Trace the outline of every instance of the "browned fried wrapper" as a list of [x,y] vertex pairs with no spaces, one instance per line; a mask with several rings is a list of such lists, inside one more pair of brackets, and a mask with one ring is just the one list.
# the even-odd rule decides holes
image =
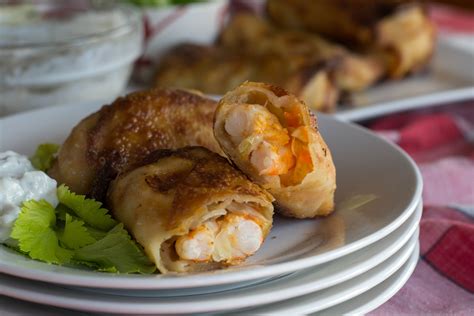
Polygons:
[[[329,149],[318,130],[315,117],[312,117],[306,105],[283,89],[271,85],[260,83],[247,82],[229,92],[220,100],[215,116],[214,129],[215,137],[228,157],[246,174],[254,181],[270,191],[276,200],[278,206],[277,211],[285,215],[298,218],[308,218],[328,214],[334,210],[334,195],[336,187],[336,172]],[[267,171],[274,168],[270,166],[265,172],[259,169],[252,161],[261,145],[266,143],[284,163],[282,172]],[[260,159],[265,166],[274,156],[269,155]],[[238,141],[234,140],[239,131],[231,135],[230,130],[240,130],[242,134]],[[234,121],[231,128],[231,121],[245,116],[249,117],[244,121]],[[289,153],[281,149],[291,149],[291,158],[280,153]],[[251,117],[251,110],[264,115]],[[234,115],[239,108],[243,109],[239,115]],[[284,169],[285,164],[288,169]]]
[[357,0],[308,1],[303,0],[267,0],[267,11],[270,18],[277,24],[286,28],[309,30],[322,35],[329,39],[337,41],[363,52],[367,52],[375,57],[379,56],[381,61],[385,66],[385,73],[392,78],[398,78],[422,68],[429,60],[433,52],[435,44],[435,31],[434,26],[420,1],[392,0],[371,1]]
[[325,61],[314,60],[311,64],[307,63],[304,67],[297,67],[284,56],[270,52],[263,54],[250,54],[244,51],[214,46],[206,46],[194,44],[181,44],[170,50],[161,60],[155,78],[155,85],[164,87],[168,86],[172,87],[197,89],[206,93],[221,95],[234,88],[246,80],[262,81],[282,86],[303,98],[313,109],[329,112],[333,110],[338,96],[338,92],[329,75]]
[[[154,262],[161,273],[206,271],[240,263],[248,256],[246,255],[224,260],[216,259],[216,255],[209,259],[201,261],[182,259],[176,249],[180,236],[192,235],[197,228],[210,221],[214,221],[221,227],[227,216],[237,215],[241,218],[250,218],[258,224],[262,232],[261,238],[265,239],[271,227],[273,212],[272,197],[257,185],[249,181],[246,176],[229,164],[226,159],[201,147],[187,147],[175,151],[160,150],[151,154],[147,159],[146,164],[129,172],[123,173],[111,184],[108,194],[108,202],[115,218],[122,222],[135,239],[143,246],[150,259]],[[210,244],[216,251],[217,257],[226,255],[231,250],[227,247],[235,236],[225,236],[220,242],[217,234],[216,240]]]
[[[231,50],[245,50],[257,55],[271,55],[280,56],[291,70],[311,68],[313,65],[325,63],[326,70],[337,88],[347,92],[360,91],[375,83],[383,73],[383,67],[378,59],[370,55],[360,55],[350,52],[340,45],[330,42],[315,34],[297,30],[277,28],[266,19],[250,14],[238,14],[226,26],[221,33],[219,39],[219,44]],[[311,106],[306,99],[302,98]]]
[[152,89],[147,91],[135,92],[119,98],[109,105],[103,106],[99,111],[88,116],[75,126],[66,140],[61,147],[58,156],[49,172],[54,179],[69,186],[71,190],[77,193],[90,195],[99,200],[103,199],[109,183],[119,173],[132,167],[153,151],[160,149],[173,149],[191,145],[197,145],[206,147],[213,151],[220,153],[220,148],[213,136],[212,125],[213,117],[217,102],[198,94],[183,90],[161,89]]

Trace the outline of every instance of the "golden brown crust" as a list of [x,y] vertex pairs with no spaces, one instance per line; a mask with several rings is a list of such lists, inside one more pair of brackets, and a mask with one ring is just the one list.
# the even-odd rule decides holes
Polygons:
[[[241,14],[234,17],[221,33],[220,42],[224,47],[234,50],[248,49],[252,54],[269,55],[276,55],[284,59],[291,71],[306,71],[318,65],[323,65],[337,87],[345,91],[357,91],[366,88],[376,82],[384,72],[380,61],[372,56],[359,55],[348,51],[343,47],[327,40],[315,34],[304,32],[300,30],[282,29],[276,27],[266,20],[250,14]],[[253,33],[240,31],[244,24],[254,25],[256,29],[265,29],[265,31]],[[295,90],[287,89],[301,97]]]
[[215,47],[193,44],[180,44],[173,48],[161,58],[155,77],[155,85],[159,87],[169,87],[191,89],[196,89],[209,94],[222,94],[251,77],[255,77],[256,65],[252,59],[243,54],[228,52]]
[[381,55],[387,69],[388,76],[392,78],[400,78],[406,75],[417,71],[425,66],[430,60],[434,50],[436,39],[436,33],[434,25],[429,19],[426,12],[419,6],[414,5],[405,7],[392,15],[382,20],[377,24],[376,31],[376,46],[374,49],[377,54]]
[[92,128],[96,125],[99,118],[99,112],[96,112],[81,120],[72,130],[69,136],[59,150],[58,157],[48,171],[48,175],[55,179],[60,183],[66,183],[75,193],[82,194],[89,193],[93,181],[95,177],[96,170],[88,162],[86,152],[89,145],[88,136]]
[[[311,115],[305,104],[292,95],[280,88],[271,85],[260,83],[246,82],[234,90],[226,94],[220,102],[216,110],[214,125],[215,137],[228,157],[247,175],[253,180],[267,189],[274,197],[278,206],[277,211],[284,215],[299,218],[308,218],[328,214],[334,210],[334,195],[336,187],[336,173],[330,151],[317,129],[316,118]],[[248,158],[243,157],[225,130],[225,124],[229,111],[238,104],[257,104],[267,107],[271,105],[278,108],[289,106],[296,107],[304,125],[308,127],[309,135],[308,147],[312,162],[313,170],[307,174],[299,184],[286,186],[279,182],[269,182],[265,176],[260,175],[258,170],[251,164]]]
[[[173,265],[166,265],[167,260],[172,260],[171,249],[162,250],[167,241],[187,233],[207,219],[212,210],[207,207],[220,203],[235,201],[242,203],[249,203],[255,207],[264,220],[262,229],[265,237],[271,228],[273,211],[272,198],[269,194],[257,185],[250,182],[246,176],[236,169],[232,167],[226,159],[201,147],[188,147],[176,150],[160,150],[153,153],[147,158],[147,162],[153,162],[122,174],[111,184],[108,195],[108,200],[114,217],[121,221],[143,247],[160,270],[165,273],[172,269]],[[186,263],[183,269],[189,271],[213,269],[223,265],[210,262],[207,264]]]
[[337,91],[327,70],[327,63],[316,59],[311,61],[294,58],[288,58],[283,55],[268,51],[257,54],[241,49],[233,48],[214,47],[190,44],[181,44],[170,50],[161,60],[155,78],[155,85],[197,89],[210,94],[224,94],[246,80],[267,82],[282,86],[296,94],[300,95],[305,98],[308,103],[312,108],[323,111],[333,111],[337,98]]
[[267,5],[268,14],[274,23],[284,27],[311,31],[354,48],[359,51],[368,52],[374,57],[381,56],[380,60],[387,75],[392,78],[400,78],[425,66],[433,53],[435,41],[435,29],[423,5],[423,1],[399,0],[385,0],[377,1],[355,0],[310,1],[302,0],[268,0]]
[[375,1],[359,0],[349,0],[314,1],[300,0],[267,0],[267,13],[274,23],[282,26],[300,29],[308,29],[324,36],[346,44],[352,46],[364,46],[369,44],[374,41],[376,35],[375,30],[377,23],[381,20],[393,14],[409,2],[414,3],[421,2],[414,0],[379,0]]
[[191,162],[193,166],[172,174],[146,176],[145,181],[154,191],[163,193],[172,189],[175,191],[169,223],[171,229],[178,225],[188,217],[192,216],[196,205],[205,204],[207,199],[211,196],[233,194],[241,194],[251,196],[263,196],[272,201],[271,196],[263,189],[249,181],[247,177],[241,172],[231,166],[228,160],[201,147],[187,147],[176,150],[159,150],[149,155],[147,161],[157,161],[167,158],[181,158]]
[[[84,194],[89,194],[102,201],[109,182],[114,179],[117,173],[132,168],[154,150],[168,148],[173,149],[191,145],[197,145],[204,146],[216,152],[221,152],[219,146],[213,137],[212,128],[212,123],[216,102],[197,94],[182,90],[162,89],[153,89],[145,91],[137,92],[119,98],[110,105],[105,106],[94,115],[95,121],[91,124],[86,120],[76,126],[62,147],[51,174],[61,183],[69,185],[73,191]],[[76,180],[78,170],[86,171],[87,175],[81,179],[82,185],[77,186]],[[74,165],[70,163],[74,158]]]

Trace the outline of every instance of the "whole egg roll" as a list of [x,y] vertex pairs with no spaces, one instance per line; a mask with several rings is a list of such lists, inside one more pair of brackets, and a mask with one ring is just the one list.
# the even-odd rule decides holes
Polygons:
[[71,190],[79,194],[86,194],[103,201],[110,181],[114,179],[117,174],[130,168],[141,161],[145,156],[158,149],[171,149],[197,145],[206,147],[213,151],[221,153],[220,148],[213,135],[212,124],[217,102],[198,94],[183,90],[161,89],[153,89],[145,91],[131,93],[124,97],[120,97],[111,104],[103,107],[83,120],[75,127],[61,147],[58,156],[49,172],[54,179],[69,186]]
[[273,208],[271,195],[257,185],[249,181],[245,175],[236,169],[224,158],[201,147],[186,147],[175,151],[167,150],[160,150],[151,154],[143,166],[119,175],[112,183],[108,192],[108,203],[115,218],[121,221],[138,242],[143,246],[150,259],[154,262],[161,273],[206,271],[240,263],[259,249],[272,225]]
[[305,100],[312,109],[329,112],[334,109],[338,95],[338,89],[334,86],[325,61],[313,60],[304,64],[299,63],[297,58],[289,59],[282,55],[269,52],[261,54],[251,54],[247,52],[215,46],[207,46],[195,44],[180,44],[170,50],[160,61],[155,78],[155,86],[195,89],[211,94],[224,94],[246,80],[268,82],[285,88]]
[[309,1],[305,0],[267,0],[267,12],[273,22],[283,27],[310,31],[320,34],[331,40],[336,41],[362,52],[369,53],[375,57],[379,57],[385,68],[386,75],[391,78],[400,78],[425,66],[432,55],[435,45],[435,27],[421,1],[407,0],[380,0],[376,1],[354,0]]
[[155,78],[155,85],[161,87],[172,87],[186,89],[195,89],[210,94],[221,95],[237,86],[244,81],[250,78],[255,78],[258,66],[254,60],[246,55],[239,54],[235,52],[226,51],[214,46],[209,46],[197,44],[183,43],[171,48],[161,59],[159,63]]
[[317,129],[315,116],[311,116],[305,104],[281,88],[261,83],[246,82],[234,90],[226,94],[220,101],[215,114],[214,127],[215,137],[228,157],[247,175],[270,192],[276,200],[277,211],[285,215],[298,218],[311,218],[316,216],[329,214],[334,208],[334,195],[336,187],[336,173],[330,151]]
[[[238,14],[232,18],[220,34],[218,41],[221,46],[231,50],[247,51],[254,55],[261,55],[278,56],[287,63],[287,67],[293,70],[311,68],[312,65],[326,63],[326,71],[339,89],[349,92],[359,91],[365,89],[377,81],[383,73],[383,66],[377,56],[352,53],[342,46],[311,33],[297,30],[279,28],[263,18],[249,14]],[[293,93],[292,89],[287,90]]]

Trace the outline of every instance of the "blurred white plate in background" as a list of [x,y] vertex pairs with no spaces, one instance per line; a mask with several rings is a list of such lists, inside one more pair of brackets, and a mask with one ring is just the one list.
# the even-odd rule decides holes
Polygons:
[[431,64],[425,72],[400,80],[378,84],[366,91],[354,94],[353,99],[354,105],[348,106],[340,105],[334,115],[340,119],[350,121],[359,121],[372,118],[391,113],[443,104],[447,103],[474,99],[474,53],[468,49],[464,49],[442,38],[439,38],[436,52]]

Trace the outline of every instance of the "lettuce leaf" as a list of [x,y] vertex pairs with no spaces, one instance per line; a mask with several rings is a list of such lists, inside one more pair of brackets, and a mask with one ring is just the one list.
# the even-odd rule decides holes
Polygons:
[[123,224],[119,224],[110,230],[104,238],[92,244],[76,250],[73,258],[74,262],[91,266],[93,266],[99,270],[108,272],[131,273],[142,273],[144,274],[153,273],[156,269],[155,265],[149,260],[137,243],[133,241],[127,231],[123,228]]
[[54,160],[55,155],[59,149],[60,146],[56,144],[46,143],[38,146],[36,150],[34,155],[30,159],[30,160],[34,168],[42,171],[46,171],[51,168]]
[[14,224],[13,229],[11,234],[11,238],[18,240],[18,244],[21,251],[26,253],[32,258],[50,263],[63,264],[70,262],[73,252],[70,250],[61,247],[54,227],[56,222],[55,208],[45,200],[36,201],[31,200],[24,203],[17,219]]
[[92,199],[88,199],[82,195],[78,195],[70,191],[67,186],[63,185],[58,187],[57,192],[58,199],[60,203],[68,207],[73,213],[87,224],[92,227],[100,230],[107,231],[114,227],[118,223],[108,214],[108,210],[102,207],[102,203]]

